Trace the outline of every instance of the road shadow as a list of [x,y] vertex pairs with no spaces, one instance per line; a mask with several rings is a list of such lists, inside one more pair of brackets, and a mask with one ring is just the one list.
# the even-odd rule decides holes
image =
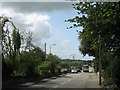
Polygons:
[[18,88],[22,88],[27,87],[27,88],[31,86],[32,85],[44,83],[56,84],[57,83],[51,82],[48,81],[60,78],[73,78],[69,76],[66,75],[68,74],[63,74],[61,75],[48,78],[40,79],[42,78],[37,78],[33,79],[35,78],[27,79],[23,79],[25,78],[21,79],[11,80],[3,84],[2,85],[3,88],[15,88],[13,89]]
[[67,74],[63,74],[63,75],[58,76],[58,78],[73,78],[71,76],[67,76]]
[[65,78],[71,78],[73,77],[67,76],[62,77]]
[[31,88],[22,87],[18,88],[2,88],[2,90],[50,90],[51,88],[42,87],[40,88]]

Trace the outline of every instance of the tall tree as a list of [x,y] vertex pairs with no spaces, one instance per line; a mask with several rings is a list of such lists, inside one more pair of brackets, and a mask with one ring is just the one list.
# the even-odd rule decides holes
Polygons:
[[[74,17],[76,18],[65,20],[68,22],[74,22],[76,23],[72,25],[74,26],[69,27],[72,28],[82,26],[83,28],[83,29],[79,34],[79,39],[82,41],[80,49],[83,53],[84,55],[85,51],[85,50],[82,49],[88,49],[87,53],[89,54],[91,53],[92,55],[93,56],[95,55],[93,54],[92,54],[91,50],[94,50],[95,52],[94,48],[99,48],[95,46],[98,46],[99,36],[100,34],[101,38],[102,46],[106,48],[107,52],[108,51],[118,52],[117,51],[118,48],[115,47],[119,47],[120,39],[118,38],[120,38],[118,34],[120,33],[119,31],[120,27],[119,25],[120,21],[119,20],[120,18],[119,13],[120,15],[119,9],[120,11],[120,2],[110,3],[100,3],[102,2],[92,3],[87,2],[83,3],[81,2],[73,5],[76,11],[77,10],[78,12],[78,16]],[[90,44],[91,48],[89,48],[89,46]],[[90,53],[88,52],[90,51]]]
[[[99,53],[98,47],[99,49],[99,44],[102,48],[102,50],[100,50],[102,60],[106,60],[108,58],[106,53],[110,53],[108,55],[115,57],[119,57],[120,49],[120,2],[92,2],[94,3],[86,2],[81,2],[79,3],[73,4],[73,8],[76,10],[77,10],[78,15],[74,18],[66,20],[66,22],[70,22],[74,23],[72,27],[71,25],[69,28],[73,28],[82,26],[83,28],[83,30],[81,31],[79,31],[79,38],[81,42],[81,47],[80,45],[79,49],[84,55],[89,54],[91,56],[95,56],[93,57],[98,58],[99,54],[98,51]],[[118,76],[117,79],[119,79]],[[117,59],[119,58],[115,58]],[[95,60],[97,60],[96,58]],[[119,72],[115,72],[117,73]],[[119,74],[115,74],[117,75]],[[114,74],[113,76],[115,76]]]

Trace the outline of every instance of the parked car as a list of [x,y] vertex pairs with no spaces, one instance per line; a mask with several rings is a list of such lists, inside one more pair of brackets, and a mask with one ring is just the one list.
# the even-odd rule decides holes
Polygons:
[[77,69],[73,69],[72,68],[71,73],[78,73],[78,70]]
[[61,68],[61,73],[65,73],[63,74],[68,73],[68,69],[66,68]]

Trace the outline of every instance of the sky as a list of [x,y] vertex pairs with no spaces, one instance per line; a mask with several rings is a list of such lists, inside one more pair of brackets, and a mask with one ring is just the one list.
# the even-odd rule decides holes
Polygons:
[[[64,21],[67,20],[67,19],[75,17],[77,14],[77,12],[73,9],[72,4],[71,2],[2,2],[1,9],[1,15],[4,14],[9,17],[11,17],[13,22],[19,30],[29,30],[33,33],[33,37],[32,41],[35,45],[39,46],[42,50],[44,50],[45,42],[47,46],[47,53],[50,53],[50,46],[51,44],[51,52],[56,55],[57,55],[61,58],[66,59],[72,59],[74,55],[74,59],[85,60],[89,60],[93,59],[93,57],[89,57],[88,55],[84,57],[83,56],[79,51],[80,42],[78,38],[78,33],[75,31],[78,29],[78,30],[82,30],[82,27],[77,28],[77,29],[67,29],[71,24],[67,22]],[[57,44],[56,45],[52,45],[53,44]]]

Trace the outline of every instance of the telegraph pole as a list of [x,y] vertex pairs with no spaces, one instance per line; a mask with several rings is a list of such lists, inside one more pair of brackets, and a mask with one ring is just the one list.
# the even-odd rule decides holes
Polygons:
[[46,59],[46,42],[45,44],[45,61]]
[[101,36],[99,34],[99,85],[101,85],[101,72],[102,68],[101,55]]
[[75,57],[73,54],[73,61]]

